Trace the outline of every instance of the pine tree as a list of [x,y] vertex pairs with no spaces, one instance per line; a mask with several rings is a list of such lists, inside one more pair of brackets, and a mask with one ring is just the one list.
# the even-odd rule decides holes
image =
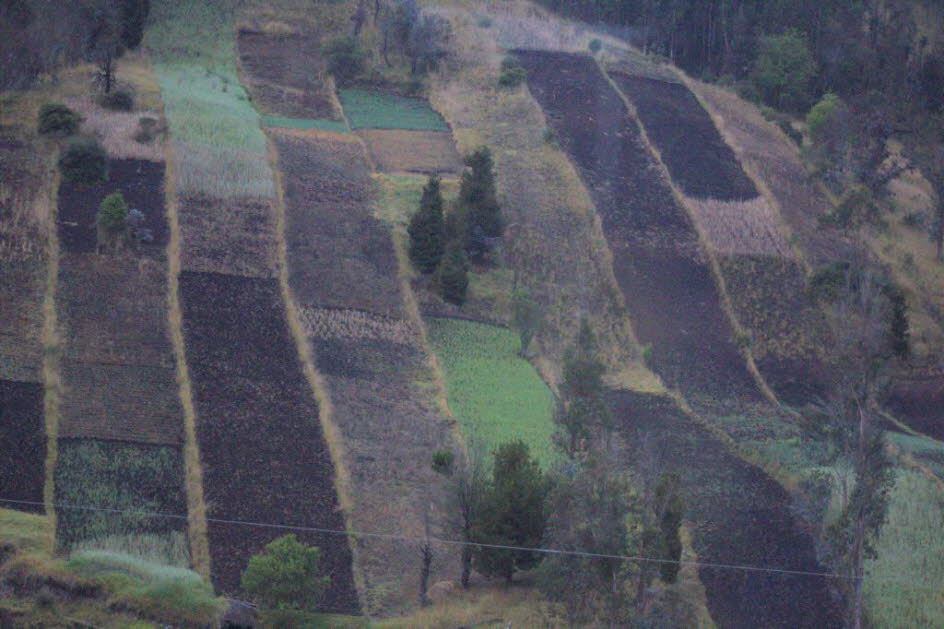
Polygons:
[[442,296],[445,300],[460,306],[465,302],[468,285],[468,262],[460,241],[451,241],[448,246],[437,271],[438,281]]
[[491,151],[486,147],[481,147],[467,157],[466,164],[470,167],[463,175],[460,188],[459,202],[468,212],[466,230],[467,246],[473,238],[502,236],[503,222],[497,196]]
[[423,273],[431,273],[436,269],[443,257],[445,235],[442,197],[439,177],[434,175],[430,177],[423,190],[420,206],[411,219],[408,229],[410,240],[410,257],[414,265]]

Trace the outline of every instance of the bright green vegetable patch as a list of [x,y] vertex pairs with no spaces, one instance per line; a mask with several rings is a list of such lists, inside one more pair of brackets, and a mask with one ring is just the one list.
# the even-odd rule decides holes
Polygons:
[[938,486],[917,472],[901,470],[898,474],[895,486],[890,495],[888,518],[881,532],[877,545],[877,558],[866,563],[865,599],[872,626],[887,628],[925,627],[939,626],[944,614],[944,598],[941,594],[941,585],[944,581],[944,505]]
[[267,127],[273,127],[295,129],[316,129],[340,133],[349,133],[347,126],[342,122],[319,119],[300,119],[263,115],[261,118],[263,125]]
[[340,98],[345,114],[353,129],[385,129],[451,131],[440,115],[432,109],[426,101],[421,99],[404,97],[387,93],[354,89],[344,89],[339,92]]
[[501,443],[521,438],[528,444],[532,453],[546,467],[557,457],[551,441],[554,430],[554,399],[551,392],[528,362],[518,357],[519,339],[515,332],[495,326],[459,320],[431,318],[428,322],[430,340],[445,372],[449,403],[467,438],[483,442],[490,450]]

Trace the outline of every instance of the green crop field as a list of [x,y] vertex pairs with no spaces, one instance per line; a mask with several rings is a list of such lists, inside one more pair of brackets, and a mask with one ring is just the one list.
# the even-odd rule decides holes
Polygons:
[[440,115],[431,108],[427,102],[421,99],[409,98],[380,92],[352,89],[346,89],[338,91],[344,112],[353,129],[385,129],[451,131]]
[[208,3],[195,0],[161,0],[152,3],[151,24],[147,30],[145,44],[152,56],[175,149],[177,184],[179,192],[201,192],[224,198],[246,195],[271,197],[274,193],[272,172],[268,162],[266,142],[259,123],[259,116],[240,84],[237,74],[234,35],[234,13],[236,2],[230,0]]
[[944,581],[944,537],[940,534],[944,527],[944,506],[937,486],[930,480],[914,471],[898,471],[896,483],[891,493],[887,521],[882,530],[877,545],[877,558],[866,563],[865,599],[873,626],[889,628],[923,627],[938,626],[944,615],[944,598],[941,594],[941,585]]
[[530,364],[517,356],[519,341],[516,332],[495,326],[459,320],[431,318],[428,322],[430,340],[445,372],[449,403],[467,438],[479,441],[489,448],[519,438],[525,441],[535,455],[546,468],[556,457],[552,442],[554,405],[553,395]]
[[267,127],[273,127],[305,130],[306,129],[316,129],[340,133],[348,133],[350,132],[345,123],[328,120],[318,119],[303,119],[289,118],[276,116],[262,115],[261,118],[263,125]]

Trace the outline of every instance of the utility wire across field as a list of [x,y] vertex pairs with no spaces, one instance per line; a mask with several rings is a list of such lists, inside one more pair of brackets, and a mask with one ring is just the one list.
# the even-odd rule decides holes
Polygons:
[[[680,566],[767,573],[794,576],[829,578],[851,581],[867,578],[844,575],[836,573],[808,571],[723,563],[677,560],[658,558],[539,547],[527,547],[453,540],[435,537],[418,537],[399,534],[366,532],[241,520],[235,520],[207,517],[205,521],[212,523],[294,531],[312,532],[332,535],[420,543],[435,543],[451,546],[469,546],[489,549],[534,552],[542,554],[665,564],[676,564]],[[189,520],[187,515],[63,504],[52,504],[55,509],[71,509],[158,518]],[[881,581],[919,589],[937,590],[941,588],[886,578]],[[0,498],[0,503],[27,505],[45,507],[44,502]]]

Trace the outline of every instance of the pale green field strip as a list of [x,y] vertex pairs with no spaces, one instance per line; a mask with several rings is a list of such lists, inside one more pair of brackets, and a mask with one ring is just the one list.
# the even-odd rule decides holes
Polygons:
[[448,402],[467,439],[481,443],[490,450],[505,442],[522,439],[545,468],[555,461],[557,456],[551,439],[555,429],[553,416],[555,405],[553,395],[530,364],[516,355],[520,345],[517,333],[497,326],[453,319],[431,318],[427,320],[430,341],[444,371],[448,393]]
[[235,2],[230,0],[208,3],[195,0],[159,0],[152,3],[151,22],[146,32],[145,44],[153,59],[177,160],[177,188],[179,193],[201,192],[224,198],[239,196],[274,196],[273,178],[267,155],[267,147],[257,114],[237,76],[235,43],[233,35]]
[[335,121],[319,119],[300,119],[266,115],[261,115],[262,124],[267,127],[285,128],[302,130],[313,129],[335,132],[336,133],[350,133],[350,131],[344,123]]
[[376,129],[450,131],[449,127],[441,116],[429,106],[425,100],[372,91],[353,89],[339,90],[340,101],[352,129]]

